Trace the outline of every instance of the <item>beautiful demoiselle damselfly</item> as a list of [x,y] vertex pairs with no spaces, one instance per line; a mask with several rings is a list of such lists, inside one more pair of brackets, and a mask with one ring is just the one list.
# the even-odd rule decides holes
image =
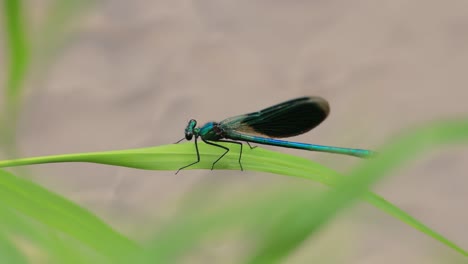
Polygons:
[[200,161],[200,156],[198,148],[197,139],[199,138],[207,144],[215,146],[226,150],[217,160],[213,162],[212,167],[229,152],[229,148],[225,146],[214,143],[217,142],[226,142],[240,145],[239,165],[242,171],[243,169],[241,161],[242,153],[242,143],[237,141],[243,141],[247,143],[252,150],[249,142],[268,145],[307,150],[349,155],[362,158],[366,158],[371,156],[375,153],[369,150],[337,147],[279,140],[274,138],[284,138],[298,135],[309,131],[325,120],[329,113],[330,109],[328,102],[324,99],[320,97],[302,97],[278,104],[257,112],[237,116],[226,119],[220,122],[210,122],[201,127],[197,127],[197,121],[193,119],[190,120],[185,130],[185,139],[190,141],[194,137],[195,146],[197,157],[196,161],[179,169],[177,172],[183,169],[193,165]]

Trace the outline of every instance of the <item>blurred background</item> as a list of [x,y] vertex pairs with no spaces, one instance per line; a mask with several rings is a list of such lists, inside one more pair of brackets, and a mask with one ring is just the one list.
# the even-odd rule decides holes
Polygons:
[[[267,1],[199,0],[147,1],[143,0],[75,1],[32,0],[23,2],[24,20],[30,52],[16,129],[17,157],[136,148],[173,143],[182,138],[187,121],[194,117],[199,123],[218,121],[231,116],[259,110],[282,101],[305,95],[317,95],[327,99],[331,106],[331,115],[320,127],[293,140],[328,145],[374,149],[403,130],[437,119],[463,116],[468,112],[468,74],[468,1],[458,1]],[[310,184],[311,191],[324,188],[308,180],[248,171],[183,171],[176,176],[174,171],[146,171],[91,164],[65,163],[29,167],[27,175],[35,181],[89,209],[124,233],[136,238],[145,236],[142,226],[167,221],[176,211],[185,194],[197,188],[205,191],[208,204],[211,192],[226,197],[240,193],[246,196],[280,185],[284,188]],[[464,248],[468,247],[467,173],[468,151],[460,147],[432,152],[379,183],[373,190]],[[342,214],[316,237],[299,250],[298,255],[321,254],[331,248],[343,247],[342,257],[348,263],[437,263],[456,254],[428,237],[365,203],[360,203]],[[344,173],[363,160],[343,156],[286,149],[275,149],[315,160],[331,168]],[[7,83],[8,66],[7,42],[2,40],[0,52],[0,82]],[[229,250],[229,245],[220,245],[220,251]],[[216,258],[216,253],[208,253],[207,259]],[[6,36],[2,26],[1,36]]]

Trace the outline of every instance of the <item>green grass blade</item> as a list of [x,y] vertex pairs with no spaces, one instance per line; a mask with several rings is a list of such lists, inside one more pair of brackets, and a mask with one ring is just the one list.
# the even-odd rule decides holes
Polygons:
[[[279,174],[307,178],[334,187],[320,202],[321,206],[312,203],[313,207],[306,210],[316,212],[316,216],[308,221],[309,226],[304,233],[309,235],[314,232],[340,209],[348,205],[356,197],[364,197],[377,207],[463,254],[468,255],[465,251],[439,234],[424,225],[378,196],[367,191],[370,184],[399,167],[403,165],[419,154],[432,148],[449,143],[463,143],[468,140],[468,120],[454,120],[437,123],[408,134],[389,144],[377,158],[370,160],[354,171],[351,176],[344,178],[332,170],[306,159],[257,148],[253,150],[248,150],[243,153],[243,165],[245,169],[269,172]],[[193,143],[188,143],[138,149],[89,153],[48,156],[4,161],[0,161],[0,167],[14,166],[58,162],[90,162],[152,170],[176,170],[184,165],[191,163],[195,158]],[[219,157],[223,151],[200,143],[201,162],[188,169],[211,168],[212,161]],[[285,250],[281,252],[277,251],[278,245],[274,245],[275,240],[270,239],[271,246],[264,246],[264,252],[276,252],[274,258],[287,255],[307,237],[302,234],[291,242],[289,248],[282,246]],[[238,152],[233,149],[215,168],[239,170],[238,157]],[[272,257],[259,252],[252,262],[261,262],[264,254],[266,262]]]
[[22,83],[24,80],[29,60],[29,55],[28,44],[26,36],[26,31],[22,5],[22,1],[18,0],[8,0],[4,1],[6,24],[8,54],[10,55],[9,62],[9,72],[7,84],[6,96],[5,100],[10,104],[17,105],[22,92]]
[[12,244],[10,240],[8,240],[6,235],[2,232],[0,232],[0,263],[19,264],[24,264],[28,263],[27,259],[24,256],[13,243]]
[[383,198],[373,193],[369,193],[364,197],[367,201],[376,207],[400,220],[405,223],[412,227],[429,236],[435,239],[458,252],[465,256],[468,256],[468,252],[463,249],[440,234],[431,229],[422,223],[399,208],[387,201]]
[[[452,143],[466,143],[468,139],[468,120],[454,120],[437,123],[417,130],[402,136],[387,145],[378,157],[363,164],[353,171],[350,176],[337,183],[334,187],[309,207],[304,209],[308,212],[313,212],[312,216],[302,231],[310,235],[316,232],[342,209],[350,205],[356,198],[363,197],[368,193],[368,188],[375,182],[386,175],[391,171],[407,163],[414,157],[431,148]],[[264,246],[251,258],[251,263],[270,263],[273,259],[277,261],[289,255],[296,248],[301,245],[306,236],[302,234],[287,241],[291,242],[288,247],[281,247],[287,237],[277,236],[272,239],[266,240]],[[407,214],[395,207],[390,208],[388,203],[384,203],[378,196],[367,196],[372,199],[372,204],[412,226],[467,257],[468,252],[464,250],[452,242],[416,221]]]
[[18,113],[21,106],[21,98],[23,90],[23,84],[25,80],[29,61],[29,48],[27,38],[24,12],[23,7],[23,1],[17,0],[4,0],[4,13],[6,21],[6,30],[7,50],[6,54],[9,54],[9,60],[7,81],[4,100],[5,100],[4,107],[5,106],[1,119],[0,135],[2,135],[1,140],[2,145],[6,148],[7,153],[12,154],[16,152],[14,147],[15,141],[15,135],[16,121],[18,117]]
[[[210,203],[192,210],[184,210],[181,214],[176,216],[169,224],[162,227],[148,246],[148,251],[146,254],[134,257],[141,263],[175,263],[188,252],[207,239],[215,237],[220,237],[226,230],[239,227],[244,229],[247,227],[250,231],[247,233],[254,238],[256,234],[260,233],[264,234],[268,233],[273,237],[277,235],[276,229],[274,233],[265,228],[267,222],[269,227],[272,226],[271,222],[281,218],[278,216],[293,211],[302,210],[308,203],[313,202],[314,195],[309,190],[301,192],[292,192],[289,190],[277,189],[266,192],[251,193],[247,196],[242,196],[237,199],[229,199],[229,201],[223,201],[221,205],[215,210],[211,207],[214,205]],[[210,195],[210,199],[214,199]]]
[[[183,144],[175,144],[153,147],[136,149],[86,153],[70,154],[46,156],[0,161],[0,168],[40,164],[63,162],[87,162],[119,166],[149,170],[171,170],[175,172],[181,167],[195,161],[196,157],[193,143],[187,143]],[[312,179],[324,183],[331,184],[338,174],[332,170],[319,164],[303,158],[259,148],[252,150],[244,151],[242,163],[245,170],[254,170],[301,177]],[[200,162],[186,169],[211,169],[212,162],[218,158],[223,151],[222,149],[216,148],[203,143],[199,143],[200,154],[202,158]],[[214,168],[219,169],[239,170],[238,156],[239,152],[232,147],[231,150]]]
[[[86,243],[66,235],[59,229],[55,229],[54,226],[44,224],[38,219],[33,216],[23,214],[23,210],[18,210],[7,201],[0,201],[0,231],[1,238],[11,242],[19,246],[22,255],[34,260],[34,263],[93,263],[100,259],[99,263],[109,263],[110,256],[98,251],[94,250],[91,245],[87,245]],[[67,219],[62,220],[67,222]]]
[[[111,259],[121,255],[125,255],[138,249],[137,245],[115,231],[103,222],[85,210],[59,196],[49,192],[39,186],[24,179],[19,178],[7,172],[0,170],[0,203],[3,208],[8,208],[12,211],[17,212],[29,219],[33,220],[50,229],[65,234],[72,239],[69,243],[74,243],[89,248],[97,253]],[[75,252],[78,252],[79,247],[75,247]],[[61,244],[65,239],[61,239]]]

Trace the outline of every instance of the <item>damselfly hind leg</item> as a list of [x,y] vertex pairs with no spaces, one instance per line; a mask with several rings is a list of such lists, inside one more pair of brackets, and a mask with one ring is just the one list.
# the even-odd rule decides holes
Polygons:
[[240,149],[239,160],[238,158],[239,165],[241,169],[241,171],[243,171],[243,167],[241,161],[242,154],[243,150],[243,144],[240,142],[233,141],[221,140],[217,140],[221,142],[232,143],[240,145]]
[[245,141],[246,144],[247,142],[247,144],[250,148],[251,150],[257,148],[257,146],[251,146],[249,142]]
[[[209,141],[203,140],[206,143],[210,145],[216,146],[222,148],[226,150],[217,160],[213,162],[211,170],[212,169],[213,169],[216,163],[224,157],[230,150],[230,149],[226,147]],[[240,163],[242,152],[242,143],[233,141],[219,140],[215,141],[218,142],[232,143],[239,144],[241,149],[240,148],[241,152],[239,158],[239,164],[242,171],[243,171],[243,168],[241,162]]]

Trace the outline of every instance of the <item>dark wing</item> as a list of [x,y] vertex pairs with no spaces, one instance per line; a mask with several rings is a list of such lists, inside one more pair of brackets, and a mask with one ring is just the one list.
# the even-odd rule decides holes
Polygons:
[[328,102],[324,99],[320,97],[302,97],[296,99],[290,100],[270,107],[260,111],[230,118],[221,122],[220,125],[227,129],[249,134],[258,134],[270,137],[279,138],[289,137],[301,134],[311,130],[325,120],[329,113],[330,108]]

